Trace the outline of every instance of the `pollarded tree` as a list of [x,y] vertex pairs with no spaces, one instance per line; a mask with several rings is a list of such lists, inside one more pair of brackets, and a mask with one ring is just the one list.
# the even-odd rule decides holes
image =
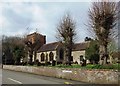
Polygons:
[[[118,47],[116,42],[113,40],[108,44],[108,49],[110,62],[111,64],[117,62],[116,60],[115,62],[115,59],[119,59],[119,56],[117,55],[118,51]],[[116,54],[116,55],[115,56],[115,54]]]
[[95,33],[99,42],[100,47],[99,47],[100,63],[101,64],[105,64],[107,63],[108,53],[107,47],[110,40],[109,39],[113,37],[113,34],[115,30],[113,30],[116,24],[116,18],[117,20],[116,16],[117,10],[116,11],[117,7],[117,6],[115,2],[109,2],[109,0],[107,1],[103,0],[100,2],[94,2],[92,3],[92,7],[89,11],[89,20],[90,18],[89,25],[90,25],[92,29],[90,30],[93,30]]
[[75,23],[71,17],[69,13],[65,15],[60,22],[57,28],[57,31],[58,35],[57,35],[60,41],[62,41],[62,42],[64,46],[64,50],[65,52],[63,64],[71,65],[71,59],[72,57],[71,56],[72,48],[75,36],[76,36],[76,32]]

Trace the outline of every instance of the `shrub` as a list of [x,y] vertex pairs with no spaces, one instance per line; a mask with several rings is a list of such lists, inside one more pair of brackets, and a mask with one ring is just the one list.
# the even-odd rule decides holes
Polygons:
[[40,66],[40,63],[38,59],[37,58],[34,64],[38,66]]
[[91,69],[95,66],[91,64],[88,65],[84,68],[88,68]]
[[93,65],[89,65],[91,64],[88,65],[84,68],[93,69],[120,69],[120,65],[119,67],[120,64],[112,64],[100,65],[99,64]]
[[33,65],[34,63],[35,62],[30,62],[29,60],[28,65]]
[[76,62],[75,60],[74,64],[78,64],[77,60]]
[[52,62],[52,66],[55,66],[56,61],[54,59]]
[[105,64],[107,65],[102,65],[102,69],[114,69],[114,68],[112,64]]

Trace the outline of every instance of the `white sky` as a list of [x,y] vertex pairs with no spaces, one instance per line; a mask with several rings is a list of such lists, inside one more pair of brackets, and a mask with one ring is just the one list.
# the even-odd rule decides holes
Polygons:
[[[77,38],[76,42],[82,42],[86,36],[89,36],[89,32],[87,30],[88,27],[84,25],[87,24],[88,16],[88,11],[91,5],[91,0],[84,0],[84,3],[83,0],[39,0],[3,0],[2,4],[1,2],[0,5],[0,35],[4,35],[3,34],[8,36],[23,35],[28,34],[32,32],[36,31],[36,27],[37,29],[37,31],[42,34],[47,36],[47,43],[56,41],[56,37],[55,39],[56,34],[56,30],[57,24],[58,24],[60,19],[64,16],[65,12],[69,11],[71,14],[76,23],[77,34]],[[27,30],[28,26],[30,28]]]

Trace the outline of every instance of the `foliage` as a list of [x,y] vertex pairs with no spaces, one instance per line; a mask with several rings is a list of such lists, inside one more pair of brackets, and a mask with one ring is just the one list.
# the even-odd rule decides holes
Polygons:
[[68,65],[58,64],[60,65],[56,65],[55,67],[62,68],[81,68],[81,66],[76,64]]
[[42,65],[41,64],[37,58],[34,64],[38,66]]
[[113,39],[110,43],[109,41],[108,47],[108,51],[110,54],[114,52],[117,52],[118,51],[117,47],[118,48],[117,44]]
[[2,55],[3,61],[3,63],[6,64],[14,64],[14,62],[19,63],[20,63],[20,59],[23,57],[24,57],[25,54],[24,49],[24,44],[21,37],[17,37],[15,36],[11,37],[3,36],[2,39],[2,49],[3,57]]
[[89,45],[90,46],[86,48],[86,50],[85,54],[86,58],[90,60],[91,63],[98,63],[99,59],[99,48],[98,41],[96,40],[91,40]]
[[15,64],[20,64],[21,57],[22,58],[26,57],[25,56],[24,50],[24,46],[22,46],[18,45],[20,46],[15,46],[13,50],[13,55],[15,62]]
[[71,65],[71,56],[72,48],[74,40],[76,33],[75,23],[72,19],[70,15],[71,14],[68,14],[64,17],[63,18],[60,22],[57,28],[58,38],[61,42],[62,40],[62,44],[63,42],[65,52],[64,61],[63,63],[69,65]]
[[84,68],[91,69],[118,69],[119,71],[120,67],[120,64],[109,64],[103,65],[98,64],[94,65],[88,65]]
[[[100,64],[106,64],[107,62],[108,53],[107,48],[108,44],[110,40],[108,39],[113,38],[113,34],[114,35],[116,30],[114,30],[114,28],[116,24],[116,20],[117,6],[115,2],[109,2],[109,0],[107,2],[103,0],[100,0],[103,2],[93,2],[92,7],[89,11],[89,20],[90,18],[89,24],[92,29],[91,29],[96,35],[100,45],[99,49],[100,55]],[[103,63],[102,61],[103,59]]]
[[110,61],[111,65],[113,63],[117,63],[119,58],[118,46],[117,45],[115,41],[113,39],[108,45],[108,49]]
[[44,66],[46,65],[26,65],[29,66],[34,66],[39,67],[37,66],[47,67],[60,68],[74,68],[87,69],[107,69],[120,70],[120,64],[116,63],[118,64],[108,64],[104,65],[96,64],[89,64],[86,66],[81,66],[78,64],[65,65],[63,64],[56,65],[54,66],[50,65]]

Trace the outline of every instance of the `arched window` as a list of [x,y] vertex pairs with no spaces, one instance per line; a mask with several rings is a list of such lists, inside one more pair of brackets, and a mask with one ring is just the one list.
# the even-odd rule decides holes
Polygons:
[[83,61],[83,55],[80,55],[80,61]]
[[70,61],[73,61],[73,56],[71,56]]
[[41,61],[45,61],[45,54],[43,52],[41,55]]
[[64,54],[64,53],[63,49],[60,49],[59,54],[60,60],[63,60]]
[[49,58],[50,56],[50,61],[52,61],[54,56],[55,55],[51,52],[50,51]]

